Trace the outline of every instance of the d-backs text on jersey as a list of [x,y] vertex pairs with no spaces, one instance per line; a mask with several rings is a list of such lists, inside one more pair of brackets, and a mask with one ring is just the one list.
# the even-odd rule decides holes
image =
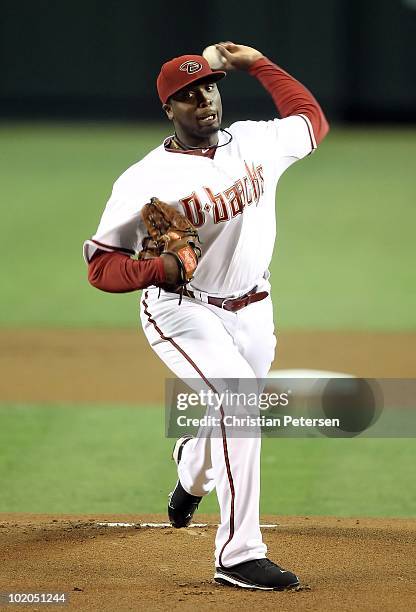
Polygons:
[[255,167],[254,163],[245,163],[246,172],[243,176],[226,189],[216,194],[208,187],[203,187],[206,197],[206,203],[194,192],[190,195],[180,199],[186,215],[191,223],[196,227],[200,227],[205,223],[206,217],[206,213],[213,212],[213,221],[215,224],[225,222],[238,215],[243,213],[245,207],[253,204],[257,206],[261,195],[264,193],[264,176],[262,164]]

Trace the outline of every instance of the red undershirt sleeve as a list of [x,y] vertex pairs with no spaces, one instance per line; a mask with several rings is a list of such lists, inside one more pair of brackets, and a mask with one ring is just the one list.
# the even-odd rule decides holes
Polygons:
[[105,252],[97,249],[88,265],[88,279],[91,285],[103,291],[114,293],[124,293],[142,289],[151,285],[161,285],[165,280],[165,275],[163,262],[161,257],[145,260],[133,260],[128,256],[118,252]]
[[259,59],[250,67],[249,72],[252,76],[256,77],[272,97],[275,105],[281,117],[283,118],[294,115],[305,115],[309,120],[312,126],[316,142],[319,144],[329,131],[329,126],[324,114],[320,106],[312,94],[298,81],[267,58],[265,57]]

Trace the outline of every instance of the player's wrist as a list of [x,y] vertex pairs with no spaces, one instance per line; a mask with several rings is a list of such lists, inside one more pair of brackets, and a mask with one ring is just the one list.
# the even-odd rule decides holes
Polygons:
[[249,59],[244,62],[246,63],[239,65],[239,69],[243,71],[250,72],[254,65],[262,59],[264,58],[264,56],[260,56],[253,59]]
[[273,63],[270,59],[263,55],[260,55],[262,56],[254,60],[251,64],[248,69],[249,74],[253,76],[255,76],[258,69],[260,69],[265,66],[268,66]]
[[265,57],[262,53],[258,51],[259,52],[253,53],[253,55],[250,59],[249,64],[247,69],[249,70],[254,64],[260,60],[265,59]]
[[250,71],[253,65],[257,62],[264,58],[263,54],[258,51],[253,51],[253,53],[247,54],[239,58],[235,58],[234,62],[233,67],[239,70],[246,71]]

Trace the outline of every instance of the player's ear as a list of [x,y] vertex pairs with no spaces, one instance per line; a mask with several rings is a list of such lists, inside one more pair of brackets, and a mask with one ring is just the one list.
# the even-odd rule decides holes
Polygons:
[[173,113],[171,104],[169,102],[164,104],[163,105],[162,107],[166,114],[169,120],[173,121]]

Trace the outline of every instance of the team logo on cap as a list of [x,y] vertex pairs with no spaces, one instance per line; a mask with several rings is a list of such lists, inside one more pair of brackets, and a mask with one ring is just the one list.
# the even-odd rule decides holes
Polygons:
[[199,62],[195,61],[188,60],[180,65],[179,69],[182,71],[186,72],[189,74],[193,74],[201,70],[202,66]]

